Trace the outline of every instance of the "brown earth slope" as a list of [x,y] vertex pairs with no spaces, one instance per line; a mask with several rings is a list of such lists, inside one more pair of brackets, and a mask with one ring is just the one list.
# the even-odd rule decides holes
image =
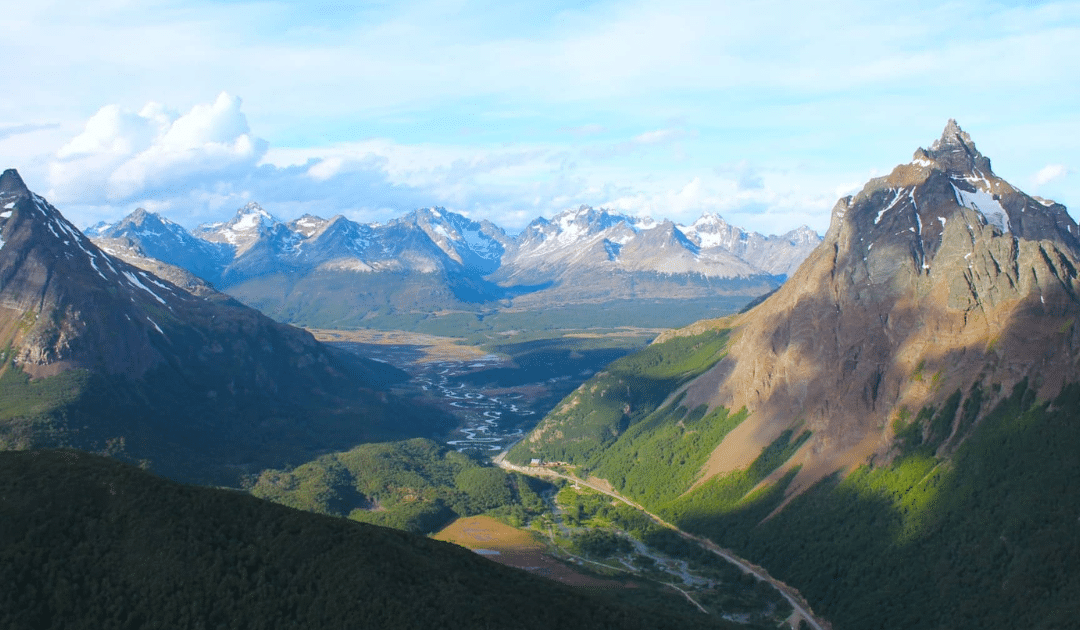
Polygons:
[[[745,467],[786,429],[811,430],[812,436],[788,464],[804,466],[790,489],[797,492],[828,473],[863,463],[872,457],[888,458],[893,444],[893,420],[980,384],[985,394],[980,404],[987,410],[1025,377],[1046,398],[1057,394],[1063,383],[1080,379],[1078,330],[1080,245],[1077,226],[1062,205],[1028,196],[996,176],[967,134],[952,121],[929,150],[919,149],[910,163],[897,166],[888,176],[872,180],[856,195],[837,202],[824,242],[774,295],[749,312],[721,324],[735,328],[726,358],[684,388],[687,408],[702,404],[750,409],[751,415],[716,448],[703,472],[705,477]],[[940,450],[956,448],[966,428],[953,425]]]

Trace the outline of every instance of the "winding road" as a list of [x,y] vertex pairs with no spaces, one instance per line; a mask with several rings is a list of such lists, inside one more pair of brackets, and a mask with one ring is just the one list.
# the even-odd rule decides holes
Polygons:
[[[815,615],[806,601],[796,589],[769,575],[765,569],[739,557],[730,551],[719,546],[710,540],[684,531],[662,519],[635,502],[613,490],[605,488],[577,477],[546,468],[514,465],[504,460],[508,451],[503,451],[492,461],[503,469],[537,477],[555,477],[564,479],[600,492],[643,512],[660,525],[674,531],[684,538],[719,556],[728,562],[753,575],[758,579],[769,583],[790,603],[798,615],[815,630],[832,630],[831,624]],[[792,626],[797,627],[798,619],[791,619]]]

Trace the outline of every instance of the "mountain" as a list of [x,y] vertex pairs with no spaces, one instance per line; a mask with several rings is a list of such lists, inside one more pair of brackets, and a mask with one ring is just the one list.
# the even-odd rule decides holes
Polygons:
[[320,344],[308,332],[281,324],[203,285],[193,293],[103,251],[75,228],[44,199],[28,190],[15,170],[0,175],[0,398],[0,444],[5,448],[68,446],[110,453],[134,461],[145,461],[161,472],[182,478],[223,481],[332,447],[395,437],[430,434],[445,417],[388,396],[385,387],[406,377],[396,369]]
[[[775,288],[784,272],[819,237],[805,228],[782,237],[767,237],[738,230],[733,242],[719,242],[699,220],[694,229],[639,219],[587,207],[562,213],[551,220],[539,219],[515,238],[488,221],[477,222],[441,208],[419,209],[384,225],[356,223],[340,216],[327,220],[309,214],[284,224],[256,204],[247,204],[230,222],[201,225],[189,239],[171,239],[150,243],[154,232],[142,230],[128,248],[114,239],[98,241],[144,267],[159,271],[153,262],[137,263],[140,254],[183,267],[280,320],[318,327],[348,327],[365,325],[371,317],[394,313],[414,317],[449,311],[470,312],[494,307],[531,308],[556,304],[605,303],[635,299],[710,299],[760,295]],[[215,254],[189,241],[208,241]],[[119,226],[95,228],[103,234],[119,231]],[[147,218],[132,216],[121,223],[144,222]]]
[[[417,312],[425,314],[447,309],[470,309],[474,304],[501,299],[506,291],[483,279],[485,272],[498,266],[508,237],[490,222],[479,223],[438,208],[421,209],[383,225],[362,225],[339,216],[328,221],[309,216],[292,223],[293,249],[276,257],[274,264],[242,254],[227,268],[225,288],[230,294],[280,320],[324,328],[361,326],[369,316],[387,312]],[[244,276],[233,275],[231,271],[242,266],[251,270]]]
[[1080,594],[1080,542],[1075,525],[1076,500],[1061,500],[1080,441],[1080,334],[1075,325],[1080,312],[1080,231],[1062,205],[1027,195],[996,175],[969,135],[950,120],[939,140],[835,206],[826,238],[781,288],[747,313],[664,334],[642,353],[614,363],[560,404],[510,455],[518,462],[534,457],[570,462],[601,478],[683,527],[734,547],[800,590],[837,627],[1058,627]]
[[223,260],[224,267],[220,272],[220,283],[222,287],[233,285],[253,277],[274,273],[288,273],[297,271],[299,267],[295,260],[300,248],[301,237],[262,208],[256,203],[252,202],[239,209],[233,219],[225,223],[205,224],[198,227],[195,233],[199,238],[228,248],[232,253]]
[[227,244],[232,247],[237,255],[242,254],[262,239],[269,235],[274,233],[281,222],[255,202],[251,202],[239,209],[230,221],[200,225],[196,230],[196,235],[209,242]]
[[608,592],[577,589],[498,564],[456,545],[376,526],[295,510],[232,491],[181,485],[111,460],[71,451],[42,451],[25,453],[0,453],[0,578],[6,586],[0,593],[0,625],[7,628],[281,628],[455,628],[566,629],[726,628],[741,627],[701,615],[664,612],[640,605],[621,603]]
[[546,289],[517,299],[516,303],[522,306],[557,303],[596,302],[629,299],[708,297],[719,295],[760,295],[778,286],[776,280],[722,248],[703,250],[691,241],[670,221],[656,222],[583,206],[578,209],[561,213],[549,220],[539,219],[528,226],[515,241],[502,266],[490,279],[503,285],[539,285]]
[[219,281],[222,268],[234,255],[228,244],[195,237],[182,227],[158,215],[139,208],[116,224],[106,226],[99,224],[92,235],[96,243],[103,247],[128,252],[135,257],[150,258],[185,269],[211,283]]
[[790,276],[821,241],[821,237],[805,225],[779,236],[774,235],[766,236],[756,232],[749,232],[729,224],[718,215],[706,214],[689,226],[678,226],[679,230],[695,245],[702,250],[708,251],[714,248],[720,248],[734,255],[757,269],[771,274]]

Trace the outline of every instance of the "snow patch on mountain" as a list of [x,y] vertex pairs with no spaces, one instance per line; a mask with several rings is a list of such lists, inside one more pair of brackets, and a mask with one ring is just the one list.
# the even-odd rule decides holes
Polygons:
[[997,227],[1006,233],[1010,231],[1010,222],[1007,212],[993,194],[976,187],[975,191],[966,191],[953,184],[953,189],[956,195],[957,203],[962,206],[980,212],[986,219],[988,223]]

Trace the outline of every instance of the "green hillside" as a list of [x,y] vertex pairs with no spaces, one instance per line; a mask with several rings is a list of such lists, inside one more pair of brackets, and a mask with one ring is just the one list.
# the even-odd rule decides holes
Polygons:
[[457,517],[492,512],[520,525],[529,517],[546,510],[539,493],[541,482],[488,465],[426,439],[415,439],[407,441],[361,445],[348,451],[326,455],[290,470],[267,470],[261,474],[251,490],[255,496],[300,509],[421,533],[433,532]]
[[987,416],[951,458],[937,459],[916,445],[888,465],[862,467],[844,479],[832,478],[822,481],[767,521],[761,521],[780,501],[778,490],[730,510],[709,501],[708,486],[667,508],[665,513],[687,529],[705,534],[763,564],[776,576],[796,586],[836,628],[1074,628],[1080,611],[1080,499],[1073,485],[1080,463],[1080,385],[1069,385],[1054,401],[1034,402],[1032,392],[1022,383],[1005,402]]
[[[217,396],[207,387],[167,365],[136,378],[77,369],[34,380],[10,361],[0,369],[0,450],[67,447],[108,454],[129,462],[145,464],[157,472],[180,480],[237,486],[245,475],[270,467],[308,461],[321,452],[348,448],[354,444],[433,434],[453,426],[447,414],[399,400],[374,388],[384,385],[373,376],[367,388],[361,383],[319,392],[320,396],[273,396],[261,391],[239,389]],[[343,360],[351,360],[350,355],[339,353]],[[230,366],[217,366],[222,373]],[[220,376],[203,376],[207,381]]]
[[509,453],[508,460],[522,465],[537,456],[550,461],[566,461],[590,467],[598,466],[609,454],[604,448],[614,443],[630,429],[639,423],[644,425],[635,429],[635,435],[648,432],[664,419],[687,411],[674,403],[660,410],[667,397],[679,386],[704,372],[723,357],[730,330],[723,329],[707,331],[696,335],[678,336],[650,345],[641,351],[617,360],[590,379],[569,396],[543,420],[531,438],[519,442]]
[[[688,492],[708,450],[746,414],[730,414],[724,409],[689,411],[675,403],[662,408],[602,444],[578,438],[576,450],[560,439],[528,445],[529,453],[579,464],[579,473],[605,477],[618,489],[684,530],[703,535],[767,568],[771,574],[797,588],[836,629],[909,628],[951,629],[1024,628],[1073,628],[1080,613],[1080,501],[1073,484],[1080,463],[1080,385],[1070,385],[1053,401],[1038,401],[1024,382],[1005,401],[984,417],[949,457],[933,454],[949,434],[940,427],[970,426],[977,408],[957,404],[959,393],[907,420],[898,437],[899,454],[892,462],[861,467],[845,478],[826,477],[777,513],[794,470],[771,485],[758,485],[789,459],[810,433],[785,432],[746,469],[715,477]],[[599,408],[607,399],[588,384],[574,396],[583,397],[577,408]],[[976,391],[963,398],[981,400]]]
[[643,608],[619,604],[600,593],[589,594],[491,562],[460,547],[380,527],[298,511],[235,492],[181,485],[108,459],[71,451],[0,452],[0,601],[0,627],[45,629],[156,628],[387,628],[686,629],[719,627],[704,617],[661,616]]

